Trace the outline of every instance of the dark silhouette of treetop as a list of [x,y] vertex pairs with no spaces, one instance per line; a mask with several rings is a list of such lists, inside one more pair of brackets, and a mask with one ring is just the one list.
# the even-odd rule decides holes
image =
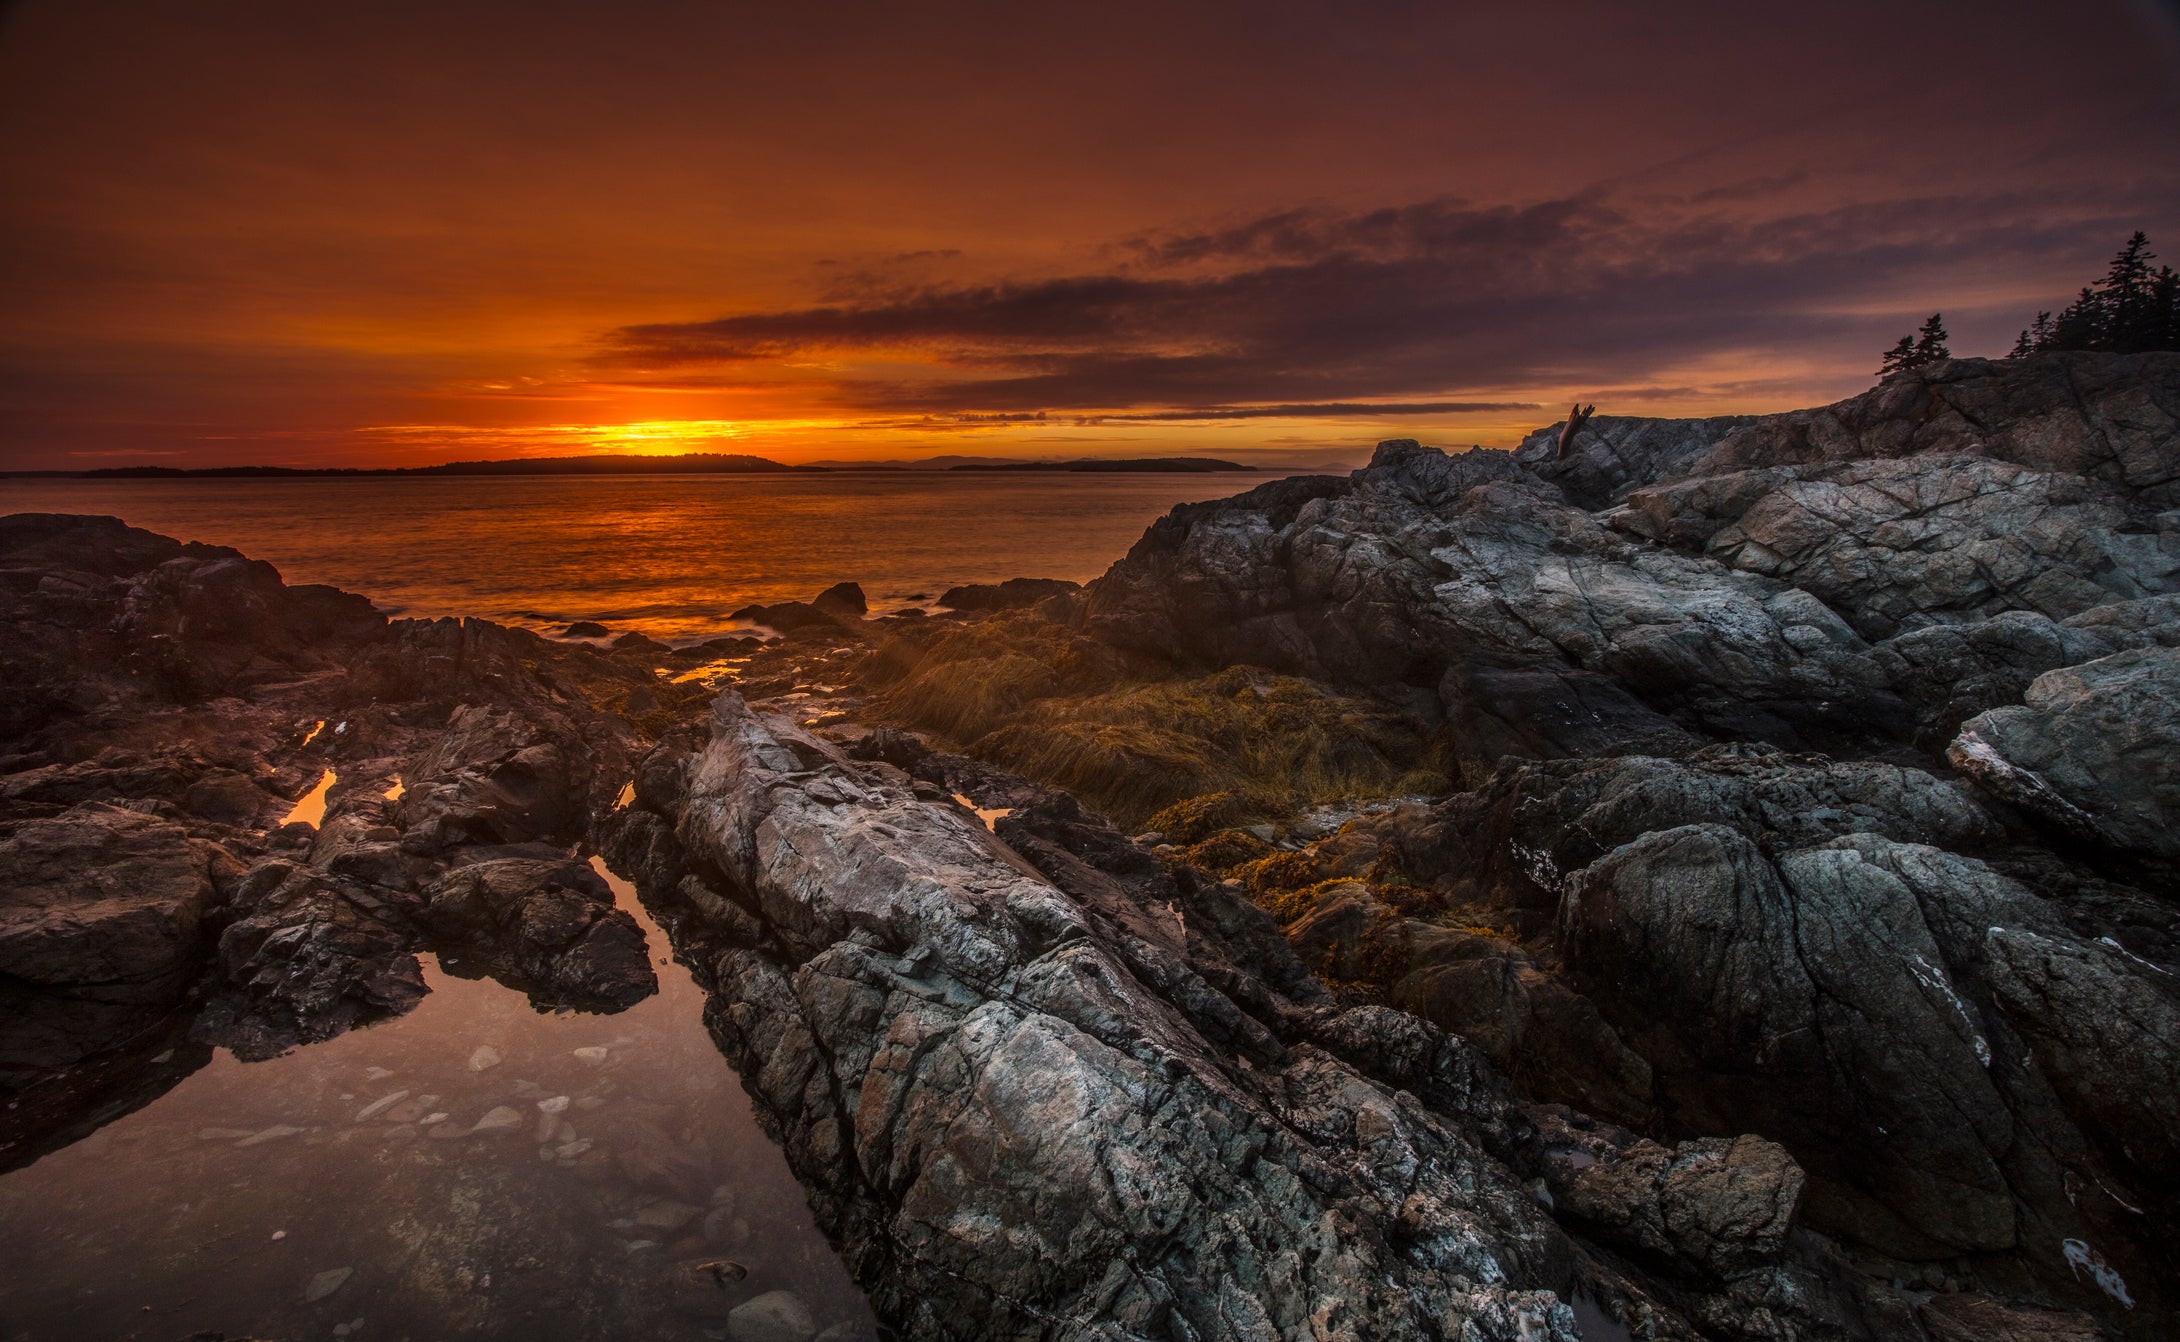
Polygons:
[[2180,350],[2180,276],[2169,266],[2152,267],[2156,257],[2144,232],[2137,230],[2115,256],[2099,284],[2081,289],[2075,301],[2056,315],[2040,312],[2034,324],[2022,332],[2010,357],[2020,357],[2044,351],[2100,351],[2122,353]]
[[1904,335],[1883,355],[1878,375],[1882,379],[1952,357],[1946,343],[1949,337],[1942,321],[1942,313],[1933,313],[1913,336]]

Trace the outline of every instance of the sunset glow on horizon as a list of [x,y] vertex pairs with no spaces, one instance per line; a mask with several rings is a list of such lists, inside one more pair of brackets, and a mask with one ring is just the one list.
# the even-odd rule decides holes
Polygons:
[[1608,412],[1695,416],[1819,405],[1869,386],[1879,351],[1933,310],[1943,310],[1959,354],[2001,354],[2036,311],[2061,306],[2134,228],[2180,258],[2180,191],[2168,164],[2180,109],[2180,38],[2169,5],[1830,6],[1817,13],[1696,4],[1656,13],[1603,4],[1337,9],[1307,4],[940,14],[872,8],[806,16],[661,1],[614,13],[582,6],[202,7],[30,0],[0,22],[0,470],[151,464],[408,465],[489,456],[730,451],[784,460],[1216,455],[1257,463],[1350,461],[1382,437],[1508,446],[1579,398]]

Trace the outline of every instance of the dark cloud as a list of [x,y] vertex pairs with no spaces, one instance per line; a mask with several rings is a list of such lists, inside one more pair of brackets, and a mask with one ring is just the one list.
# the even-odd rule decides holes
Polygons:
[[[1642,385],[1667,368],[1773,350],[1871,343],[1896,297],[1936,278],[2041,265],[2091,231],[2121,236],[2132,218],[2114,210],[2095,216],[2032,192],[1888,199],[1754,219],[1692,205],[1635,215],[1597,195],[1491,208],[1445,199],[1345,214],[1315,207],[1280,211],[1220,228],[1131,238],[1114,251],[1132,259],[1106,273],[967,285],[899,287],[852,302],[616,330],[607,340],[604,363],[664,370],[820,355],[901,357],[927,371],[899,379],[843,377],[830,392],[844,406],[894,413],[1095,413],[1172,421],[1351,414],[1384,397],[1424,408],[1370,414],[1438,413],[1527,407],[1505,400],[1443,399],[1466,388],[1636,384],[1624,399],[1670,399],[1683,388]],[[2171,209],[2173,200],[2145,199],[2143,209]]]
[[1095,417],[1102,421],[1131,422],[1177,422],[1223,420],[1400,417],[1424,415],[1488,413],[1540,409],[1539,403],[1522,401],[1427,401],[1423,402],[1317,402],[1238,407],[1224,406],[1191,409],[1117,414]]

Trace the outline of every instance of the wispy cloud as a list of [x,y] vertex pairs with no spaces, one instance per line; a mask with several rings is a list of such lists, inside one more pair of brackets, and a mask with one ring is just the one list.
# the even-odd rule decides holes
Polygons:
[[1694,200],[1632,212],[1596,193],[1526,204],[1477,206],[1450,197],[1357,212],[1297,207],[1210,228],[1133,235],[1107,248],[1115,263],[1103,272],[961,284],[896,285],[845,301],[681,323],[632,325],[610,332],[598,357],[604,367],[682,379],[706,365],[742,368],[817,355],[861,361],[861,370],[834,378],[827,393],[844,410],[957,416],[1043,413],[1153,421],[1459,414],[1532,408],[1502,393],[1553,386],[1627,387],[1623,400],[1670,400],[1699,389],[1654,379],[1705,362],[1868,339],[1874,313],[1964,266],[2005,269],[2077,243],[2085,228],[2122,229],[2122,218],[2085,220],[2071,204],[2021,192],[1904,197],[1752,218],[1719,202],[1777,194],[1796,180],[1787,173]]

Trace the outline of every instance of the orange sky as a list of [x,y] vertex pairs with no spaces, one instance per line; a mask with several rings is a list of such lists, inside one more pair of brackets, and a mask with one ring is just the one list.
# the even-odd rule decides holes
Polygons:
[[2036,309],[2060,306],[2136,226],[2180,259],[2180,29],[2168,4],[1831,4],[1810,15],[1745,4],[814,6],[797,16],[702,3],[28,3],[0,22],[0,469],[223,463],[368,464],[607,450],[729,450],[786,458],[1192,453],[1329,462],[1387,436],[1505,444],[1582,395],[1609,413],[1718,413],[1820,403],[1866,386],[1879,349],[1941,307],[1962,353],[2001,353]]

